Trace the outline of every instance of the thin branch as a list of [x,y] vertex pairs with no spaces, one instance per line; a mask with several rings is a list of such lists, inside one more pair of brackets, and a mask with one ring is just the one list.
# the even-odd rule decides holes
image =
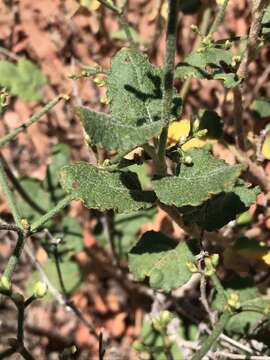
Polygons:
[[216,16],[214,21],[209,31],[209,35],[213,34],[217,29],[223,18],[228,4],[229,0],[224,0],[219,10],[217,15]]
[[19,228],[23,229],[21,222],[21,216],[17,207],[16,201],[12,192],[9,186],[7,176],[4,169],[4,165],[2,160],[0,157],[0,184],[1,186],[8,203],[10,209],[16,224]]
[[166,163],[165,156],[168,133],[168,126],[170,118],[172,101],[173,93],[173,87],[174,71],[175,63],[176,41],[176,32],[178,12],[178,0],[169,0],[168,13],[168,17],[166,39],[166,50],[164,66],[163,73],[163,88],[162,111],[162,119],[164,124],[166,124],[160,136],[158,152],[158,156],[160,160],[160,169],[156,169],[162,174],[166,174]]
[[8,281],[10,282],[12,276],[19,261],[20,256],[24,246],[25,239],[25,235],[22,229],[16,226],[8,224],[1,224],[0,226],[0,230],[6,230],[13,231],[17,232],[18,236],[18,239],[14,250],[12,254],[9,259],[3,274],[3,276],[7,278]]
[[16,61],[17,61],[21,58],[20,57],[16,55],[12,52],[5,48],[1,46],[0,47],[0,53]]
[[112,263],[113,263],[114,266],[119,267],[120,263],[120,260],[118,254],[116,250],[115,241],[113,231],[113,223],[112,219],[113,215],[114,214],[109,211],[105,211],[101,219],[106,236],[109,243],[113,259]]
[[130,30],[130,26],[123,13],[126,6],[125,5],[121,8],[119,8],[113,4],[113,3],[106,0],[98,0],[99,2],[112,11],[118,16],[119,21],[120,25],[123,29],[126,35],[128,41],[131,48],[135,48],[135,44],[133,39],[132,34]]
[[113,11],[117,16],[118,14],[118,16],[122,14],[122,10],[113,4],[112,1],[104,0],[98,0],[101,4]]
[[218,351],[214,353],[214,355],[219,357],[219,355],[222,359],[224,358],[228,359],[243,360],[270,360],[270,356],[264,356],[250,355],[246,355],[234,354],[224,351]]
[[207,299],[207,291],[206,293],[207,280],[206,276],[205,276],[202,271],[200,281],[200,300],[205,310],[208,315],[210,322],[213,328],[215,321],[215,317],[213,312],[212,312]]
[[219,320],[213,330],[209,336],[204,342],[202,345],[201,349],[192,357],[192,360],[201,360],[206,355],[217,340],[220,335],[224,329],[229,320],[232,315],[232,313],[225,311],[221,316]]
[[252,178],[252,181],[256,184],[260,186],[264,192],[266,192],[270,191],[270,180],[268,176],[265,173],[264,169],[260,166],[255,163],[251,160],[249,158],[246,153],[236,148],[235,146],[229,145],[228,147],[230,151],[234,154],[237,160],[248,167],[248,171]]
[[33,200],[22,186],[16,177],[13,173],[9,166],[9,165],[1,154],[0,153],[0,157],[2,161],[6,174],[10,181],[13,185],[22,198],[24,200],[35,210],[41,214],[45,214],[47,212],[43,209]]
[[244,351],[249,354],[252,354],[252,349],[248,346],[245,345],[234,339],[233,339],[226,335],[222,333],[220,336],[220,340],[222,340],[238,349],[242,351]]
[[51,219],[59,212],[67,206],[68,206],[71,201],[74,200],[74,196],[73,194],[69,194],[58,202],[58,203],[55,207],[48,211],[48,212],[33,223],[30,228],[30,233],[34,233],[35,232],[41,227],[49,220]]
[[25,360],[35,360],[35,359],[24,346],[21,351],[20,350],[20,354],[24,357]]
[[[202,40],[202,36],[206,36],[208,28],[210,21],[211,10],[209,6],[207,6],[204,10],[203,12],[202,21],[201,21],[199,34],[197,36],[193,46],[192,51],[195,51],[200,45]],[[179,94],[182,99],[183,102],[185,99],[190,87],[192,79],[190,75],[184,82],[179,93]]]
[[8,349],[4,351],[1,353],[0,354],[0,358],[1,360],[7,358],[11,358],[9,357],[17,351],[12,348],[11,348],[9,349]]
[[17,136],[19,133],[23,131],[29,127],[34,123],[37,121],[58,103],[61,99],[65,99],[69,98],[65,95],[61,95],[52,100],[46,105],[38,112],[32,116],[22,125],[13,130],[9,133],[1,138],[0,141],[0,147],[4,146]]
[[24,249],[28,257],[29,257],[37,271],[38,271],[42,280],[47,286],[48,290],[56,301],[61,305],[63,305],[65,304],[65,300],[62,295],[51,283],[42,267],[38,262],[35,257],[32,250],[31,249],[26,243]]
[[213,283],[213,284],[217,291],[220,296],[222,297],[224,306],[226,305],[227,301],[227,296],[224,288],[215,271],[210,277]]
[[[252,0],[252,20],[247,43],[246,49],[243,56],[238,68],[237,75],[240,79],[246,79],[247,75],[248,67],[249,63],[255,58],[258,47],[259,39],[261,28],[261,24],[264,11],[268,3],[268,0]],[[245,151],[246,149],[246,142],[244,125],[243,120],[243,111],[244,113],[243,105],[242,90],[242,86],[238,85],[233,89],[234,101],[234,120],[236,143],[240,150]]]

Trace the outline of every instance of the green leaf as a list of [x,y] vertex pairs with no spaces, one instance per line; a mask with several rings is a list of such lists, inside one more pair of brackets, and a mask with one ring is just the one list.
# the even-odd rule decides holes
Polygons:
[[181,242],[179,243],[160,232],[149,231],[149,232],[144,233],[140,240],[133,248],[129,254],[129,270],[133,273],[135,280],[142,281],[147,277],[149,278],[150,286],[156,289],[161,289],[168,292],[185,284],[189,280],[192,275],[186,264],[189,261],[195,261],[195,257],[186,242]]
[[192,165],[181,164],[180,176],[169,176],[153,181],[153,187],[159,200],[165,204],[172,205],[179,207],[190,205],[191,206],[198,206],[211,197],[224,191],[230,190],[243,170],[243,165],[228,166],[225,162],[214,157],[205,149],[193,149],[185,153],[192,158]]
[[104,113],[100,113],[84,107],[76,108],[76,111],[80,114],[80,119],[88,136],[89,136],[91,144],[102,147],[107,150],[116,150],[127,151],[133,149],[133,148],[143,144],[153,137],[159,135],[164,125],[161,121],[157,121],[150,123],[135,124],[124,122],[120,119],[118,119]]
[[241,83],[242,79],[238,78],[237,74],[233,73],[225,73],[221,72],[213,75],[213,79],[219,80],[223,80],[224,86],[229,89],[233,88],[237,86]]
[[266,9],[264,13],[264,15],[262,21],[262,30],[261,30],[263,35],[265,36],[267,40],[269,40],[270,30],[270,4]]
[[[232,316],[225,328],[226,332],[230,335],[237,334],[243,335],[248,333],[261,320],[265,317],[264,313],[266,309],[269,305],[269,301],[265,300],[262,296],[252,280],[248,278],[242,278],[235,276],[228,281],[224,282],[224,286],[228,297],[232,293],[237,293],[240,298],[240,302],[242,311]],[[223,311],[222,299],[217,293],[211,306],[216,310]]]
[[254,100],[250,108],[261,118],[265,118],[270,116],[270,101],[266,98],[258,98]]
[[187,224],[196,224],[208,231],[216,230],[222,227],[232,220],[234,220],[237,216],[239,214],[246,210],[251,204],[256,202],[256,198],[260,191],[258,187],[250,189],[242,182],[238,181],[236,185],[232,189],[222,193],[207,201],[199,207],[186,207],[179,210],[184,214],[184,222]]
[[147,57],[134,50],[129,49],[125,50],[120,50],[115,56],[105,78],[105,81],[108,88],[108,96],[110,100],[110,107],[113,117],[118,118],[122,123],[135,125],[139,126],[146,123],[153,123],[160,120],[160,104],[162,97],[162,87],[160,71],[148,62]]
[[184,80],[189,77],[192,76],[196,77],[200,79],[212,79],[223,80],[225,88],[232,88],[238,85],[241,81],[233,71],[234,70],[229,67],[232,62],[232,55],[230,51],[225,49],[216,47],[212,44],[211,46],[207,45],[193,52],[186,57],[183,63],[178,64],[175,71],[175,77]]
[[[79,267],[77,263],[71,260],[67,260],[60,264],[64,283],[68,294],[72,294],[81,285],[82,281],[82,275],[80,271]],[[53,287],[57,289],[60,292],[62,292],[54,260],[49,259],[43,267],[43,271],[44,270]],[[34,271],[31,275],[27,282],[26,287],[27,292],[31,297],[35,285],[38,281],[42,280],[40,273],[38,271]],[[55,299],[49,291],[48,292],[44,299],[48,301]]]
[[[101,146],[108,150],[114,149],[124,151],[130,150],[137,146],[142,145],[150,139],[159,135],[165,124],[161,118],[162,108],[162,71],[149,63],[147,57],[136,51],[136,50],[120,50],[114,58],[105,78],[105,82],[108,89],[107,94],[110,102],[111,116],[103,113],[98,113],[86,108],[81,107],[76,109],[79,114],[83,125],[93,145]],[[173,104],[171,112],[171,117],[176,118],[180,115],[181,105],[180,98],[175,95],[173,99]]]
[[[132,246],[134,246],[137,240],[138,233],[142,225],[148,222],[151,222],[156,214],[156,208],[151,209],[127,214],[116,214],[114,218],[114,231],[113,233],[116,251],[121,258],[126,257]],[[96,235],[97,240],[104,246],[108,246],[107,235],[106,237],[103,231],[101,235]]]
[[41,99],[41,88],[47,81],[45,75],[40,71],[38,67],[29,60],[21,59],[16,65],[7,61],[0,61],[0,84],[3,86],[8,88],[13,95],[19,96],[22,100],[27,101],[36,101]]
[[63,188],[66,192],[74,195],[74,199],[78,199],[82,201],[86,207],[98,209],[102,211],[112,209],[122,213],[135,211],[149,206],[155,199],[153,193],[149,191],[142,191],[137,178],[133,173],[123,172],[112,173],[95,167],[85,162],[80,162],[64,167],[60,173],[60,182]]

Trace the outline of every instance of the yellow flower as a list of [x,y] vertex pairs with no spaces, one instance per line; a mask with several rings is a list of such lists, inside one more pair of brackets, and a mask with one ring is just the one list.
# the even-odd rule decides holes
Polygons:
[[[168,144],[167,142],[168,147],[170,147],[174,145],[176,145],[179,140],[180,139],[184,139],[188,138],[191,128],[191,120],[187,119],[180,119],[182,120],[175,121],[170,124],[168,132]],[[207,134],[205,137],[201,138],[193,138],[189,140],[182,145],[182,150],[186,151],[189,149],[194,148],[198,148],[202,147],[206,144],[211,143],[215,143],[218,141],[214,140],[207,139]]]

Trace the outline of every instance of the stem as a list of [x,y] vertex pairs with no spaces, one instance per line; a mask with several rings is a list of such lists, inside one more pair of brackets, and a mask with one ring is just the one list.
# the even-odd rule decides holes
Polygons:
[[27,349],[23,347],[23,348],[20,352],[20,353],[23,357],[25,360],[35,360],[33,356],[31,355]]
[[243,119],[243,102],[241,90],[239,86],[236,86],[233,90],[233,109],[234,115],[235,139],[237,147],[243,151],[247,150],[246,149],[246,146],[245,131]]
[[123,29],[127,38],[128,42],[130,47],[134,49],[136,48],[132,35],[131,30],[130,32],[130,27],[124,15],[122,14],[120,15],[119,16],[119,22]]
[[[247,72],[249,63],[254,59],[258,47],[259,39],[261,28],[261,23],[265,8],[268,3],[268,0],[252,0],[252,21],[249,33],[246,49],[243,56],[238,69],[237,74],[240,79],[245,79],[247,76]],[[246,145],[245,132],[243,120],[243,105],[242,90],[239,85],[233,89],[234,99],[234,119],[235,133],[237,147],[243,151],[247,150],[246,149]]]
[[214,286],[219,294],[222,296],[223,300],[224,307],[227,302],[227,296],[225,290],[216,273],[214,273],[211,275],[211,279],[212,281]]
[[24,340],[24,312],[25,308],[24,303],[23,301],[22,303],[18,304],[17,303],[18,315],[17,339],[19,346],[23,346]]
[[1,360],[9,357],[16,352],[16,350],[12,348],[11,348],[9,349],[8,349],[4,351],[1,353],[0,354],[0,358]]
[[54,256],[56,269],[60,286],[61,289],[65,297],[66,299],[68,295],[68,293],[65,286],[63,277],[61,268],[59,256],[57,244],[55,244],[54,247],[54,252],[53,250]]
[[162,120],[164,124],[166,124],[160,136],[158,154],[159,159],[161,167],[160,171],[163,175],[166,171],[165,155],[166,149],[167,140],[168,132],[168,125],[170,118],[172,101],[173,93],[173,87],[174,69],[175,63],[176,41],[176,30],[178,10],[178,0],[169,0],[168,13],[167,33],[166,46],[166,51],[164,68],[163,73],[163,88],[162,111]]
[[46,105],[38,112],[27,120],[24,124],[13,130],[9,133],[0,139],[0,147],[3,146],[9,142],[16,137],[19,133],[23,131],[29,127],[34,123],[37,121],[44,115],[52,108],[62,99],[64,99],[68,98],[64,95],[61,95],[52,100]]
[[214,328],[212,332],[203,344],[200,350],[193,356],[191,360],[201,360],[208,352],[217,340],[220,334],[221,334],[230,318],[232,315],[229,311],[225,311],[221,316],[219,320]]
[[24,233],[21,228],[17,227],[13,227],[12,229],[12,225],[1,225],[0,228],[1,230],[5,229],[7,230],[16,231],[18,234],[18,239],[14,250],[12,254],[9,259],[3,274],[10,282],[12,276],[19,261],[20,256],[24,247],[25,239]]
[[30,233],[34,233],[35,232],[43,225],[49,220],[54,217],[57,213],[67,206],[73,199],[74,201],[74,194],[69,194],[61,200],[59,202],[55,207],[50,210],[31,225],[30,229]]
[[217,15],[209,31],[209,35],[213,34],[214,33],[221,22],[224,16],[226,8],[228,4],[229,0],[224,0],[222,5],[221,5]]
[[110,2],[106,0],[98,0],[101,4],[105,6],[111,10],[119,16],[122,14],[122,10],[120,9],[111,2]]
[[8,203],[10,209],[16,224],[19,228],[23,229],[21,222],[21,217],[18,209],[16,203],[16,201],[12,192],[9,186],[7,177],[4,168],[3,162],[0,156],[0,184],[1,186]]
[[[195,51],[200,46],[201,42],[201,36],[205,36],[207,32],[210,21],[211,10],[209,6],[204,10],[200,27],[200,33],[196,38],[195,42],[193,46],[192,51]],[[179,94],[182,99],[183,102],[189,90],[191,83],[192,79],[191,75],[188,79],[186,79],[182,86]]]
[[131,48],[135,48],[135,44],[133,40],[132,33],[131,35],[130,27],[128,22],[123,14],[123,12],[126,6],[124,5],[122,9],[119,8],[113,4],[113,3],[106,0],[98,0],[99,2],[112,11],[118,16],[119,22],[124,31],[128,41]]

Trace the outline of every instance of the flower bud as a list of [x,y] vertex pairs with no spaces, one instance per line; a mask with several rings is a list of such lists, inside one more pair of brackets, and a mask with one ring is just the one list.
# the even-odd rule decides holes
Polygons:
[[216,253],[210,256],[210,257],[212,265],[215,267],[218,265],[219,259],[219,254]]
[[192,157],[190,156],[186,156],[183,158],[183,162],[187,165],[191,165],[193,162]]
[[186,261],[186,265],[188,269],[191,273],[198,273],[199,271],[199,270],[196,264],[190,261],[188,261],[187,263]]
[[228,303],[229,307],[237,310],[241,307],[240,301],[240,297],[238,293],[234,292],[230,293],[230,294],[228,298]]
[[0,289],[6,292],[10,292],[11,290],[11,284],[9,280],[6,276],[2,276],[0,280]]
[[35,284],[34,288],[33,295],[36,299],[43,298],[47,293],[47,284],[43,282],[39,281]]
[[190,27],[192,32],[197,33],[199,33],[199,29],[198,26],[197,26],[194,24],[193,23]]
[[132,345],[133,349],[137,351],[138,352],[139,352],[143,351],[145,347],[143,343],[141,341],[135,340],[137,341],[134,341]]

